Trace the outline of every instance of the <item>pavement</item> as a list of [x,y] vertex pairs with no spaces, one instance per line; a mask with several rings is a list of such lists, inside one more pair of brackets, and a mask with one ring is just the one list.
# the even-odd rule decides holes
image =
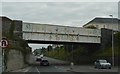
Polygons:
[[74,74],[78,73],[79,74],[97,74],[95,73],[100,74],[98,73],[103,74],[117,74],[118,70],[118,67],[113,67],[110,69],[95,69],[93,65],[78,65],[70,66],[69,62],[67,62],[51,58],[47,57],[42,58],[45,59],[47,59],[49,61],[50,65],[51,66],[40,66],[40,64],[38,63],[33,62],[35,63],[35,64],[22,69],[16,70],[11,72],[34,72],[38,73],[45,72],[50,73],[48,72],[53,72],[56,73],[54,72],[65,74],[63,73],[67,74],[66,73],[70,74],[70,73]]
[[84,65],[74,66],[71,70],[71,68],[72,67],[68,66],[60,65],[62,66],[58,65],[52,65],[48,66],[30,66],[23,69],[18,70],[14,71],[11,72],[22,72],[37,73],[39,74],[44,73],[50,73],[50,74],[54,73],[59,74],[57,73],[64,74],[64,73],[67,74],[67,73],[70,74],[118,74],[118,69],[119,68],[115,67],[111,69],[94,69],[94,67],[92,66],[84,66],[86,65],[82,66]]
[[[60,66],[68,71],[72,71],[72,72],[118,72],[118,67],[112,67],[112,69],[95,69],[94,66],[91,65],[76,65],[71,68],[70,66]],[[59,67],[61,67],[59,66]]]

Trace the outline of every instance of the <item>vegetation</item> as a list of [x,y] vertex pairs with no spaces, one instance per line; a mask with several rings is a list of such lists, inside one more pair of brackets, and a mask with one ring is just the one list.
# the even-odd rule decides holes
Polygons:
[[[116,32],[118,33],[114,34],[114,50],[115,56],[120,56],[119,53],[120,55],[120,32]],[[98,51],[94,54],[97,56],[109,56],[109,58],[112,54],[112,46],[107,46],[105,49]]]
[[66,58],[68,54],[69,53],[65,51],[63,47],[57,47],[52,50],[45,53],[46,56],[52,57],[57,59],[66,60]]
[[[54,58],[63,60],[70,61],[74,62],[78,64],[89,64],[94,63],[92,62],[96,60],[94,59],[103,58],[111,58],[112,52],[112,47],[111,46],[107,46],[105,49],[94,51],[96,52],[88,52],[87,54],[87,51],[85,47],[84,46],[74,45],[73,46],[73,48],[74,50],[71,49],[72,47],[71,45],[65,45],[63,46],[54,48],[54,49],[45,53],[47,57],[48,56]],[[120,47],[120,32],[119,32],[115,34],[114,37],[114,49],[115,57],[116,57],[120,56],[119,53],[120,55],[120,49],[119,51]]]
[[[85,56],[86,55],[86,51],[81,47],[82,48],[75,49],[71,51],[67,51],[69,50],[65,49],[65,46],[59,46],[61,47],[57,47],[52,50],[45,53],[46,56],[51,57],[57,59],[68,61],[73,61],[71,62],[79,63],[80,62],[79,59],[80,61],[80,56]],[[73,48],[74,48],[74,47],[73,46]]]
[[43,54],[47,51],[49,51],[53,50],[53,48],[50,44],[47,48],[43,47],[38,49],[36,49],[33,51],[34,55],[38,55]]

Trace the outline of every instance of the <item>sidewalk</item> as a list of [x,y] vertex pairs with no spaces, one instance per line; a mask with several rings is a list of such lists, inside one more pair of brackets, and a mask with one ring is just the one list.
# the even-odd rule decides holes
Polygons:
[[[118,72],[118,68],[116,67],[115,67],[111,69],[95,69],[94,66],[85,66],[81,65],[77,66],[78,65],[73,66],[72,70],[69,64],[69,66],[61,66],[57,65],[56,67],[60,69],[67,70],[65,71],[72,72]],[[30,71],[31,66],[21,69],[13,71],[11,72],[28,72],[29,69]]]
[[71,70],[70,66],[68,66],[63,68],[65,69],[66,68],[67,71],[74,72],[118,72],[118,67],[115,67],[111,69],[95,69],[94,66],[74,66]]
[[28,70],[32,67],[25,67],[25,68],[17,70],[11,71],[12,72],[28,72]]

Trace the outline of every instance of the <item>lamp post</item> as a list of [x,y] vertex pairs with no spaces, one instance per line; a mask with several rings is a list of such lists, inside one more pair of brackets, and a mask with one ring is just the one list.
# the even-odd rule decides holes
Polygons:
[[113,15],[108,15],[111,17],[112,21],[111,28],[112,26],[112,64],[114,67],[114,36],[113,23]]

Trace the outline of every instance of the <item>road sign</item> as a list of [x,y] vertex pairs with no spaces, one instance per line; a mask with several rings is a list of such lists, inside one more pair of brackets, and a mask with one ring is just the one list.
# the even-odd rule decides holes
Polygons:
[[0,46],[3,48],[7,47],[8,45],[8,41],[6,39],[2,39],[0,42]]

